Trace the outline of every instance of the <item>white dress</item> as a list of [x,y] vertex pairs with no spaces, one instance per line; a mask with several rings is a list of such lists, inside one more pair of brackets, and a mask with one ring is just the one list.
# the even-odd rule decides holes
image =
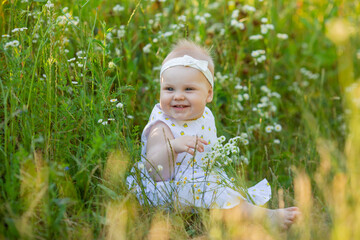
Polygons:
[[[201,167],[203,158],[206,152],[210,152],[213,145],[217,140],[216,130],[214,117],[211,111],[206,107],[203,115],[199,119],[188,121],[178,121],[166,115],[160,107],[160,104],[156,104],[150,116],[149,122],[145,127],[142,134],[141,141],[142,145],[141,160],[132,168],[131,173],[127,178],[127,183],[129,187],[136,195],[141,204],[148,204],[154,206],[162,206],[169,207],[174,206],[181,207],[192,206],[206,208],[221,208],[225,209],[232,208],[240,203],[241,198],[257,205],[264,205],[271,197],[271,189],[266,179],[264,179],[254,186],[245,190],[235,186],[230,180],[223,170],[212,173],[207,172]],[[174,176],[168,181],[155,182],[149,175],[148,171],[144,168],[146,160],[146,150],[147,140],[151,127],[159,121],[163,122],[170,128],[174,138],[187,135],[190,136],[198,136],[206,140],[209,144],[204,146],[204,153],[197,152],[194,158],[189,153],[180,153],[176,160]]]

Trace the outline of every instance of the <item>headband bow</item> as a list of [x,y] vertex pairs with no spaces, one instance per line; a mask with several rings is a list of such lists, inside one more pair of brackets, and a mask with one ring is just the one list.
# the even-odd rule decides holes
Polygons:
[[169,68],[176,66],[180,66],[191,67],[197,69],[202,72],[207,79],[213,88],[214,83],[212,75],[209,69],[208,68],[208,61],[195,59],[190,56],[186,55],[182,56],[184,57],[180,57],[172,59],[166,62],[162,67],[160,73],[160,78],[162,74],[162,73]]

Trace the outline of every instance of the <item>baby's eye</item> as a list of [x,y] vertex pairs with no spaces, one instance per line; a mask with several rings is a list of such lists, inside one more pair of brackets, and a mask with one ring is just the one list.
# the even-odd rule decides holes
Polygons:
[[175,90],[171,87],[167,87],[166,90],[171,91]]
[[184,90],[189,91],[194,90],[195,89],[189,87]]

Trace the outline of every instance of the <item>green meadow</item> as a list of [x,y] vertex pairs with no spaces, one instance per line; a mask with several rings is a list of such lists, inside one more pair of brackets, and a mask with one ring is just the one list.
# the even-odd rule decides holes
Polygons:
[[[360,40],[359,23],[360,5],[359,1],[325,0],[191,0],[121,0],[117,1],[83,0],[3,0],[0,6],[0,239],[353,239],[360,239],[360,83]],[[135,196],[128,190],[125,180],[133,164],[140,159],[141,134],[153,107],[159,100],[159,73],[162,61],[176,41],[183,38],[191,40],[210,49],[215,63],[214,101],[208,105],[215,116],[218,136],[224,136],[228,139],[246,133],[249,142],[240,146],[241,161],[227,165],[226,170],[238,183],[243,182],[250,186],[266,177],[272,187],[272,198],[266,207],[273,208],[297,206],[302,210],[302,218],[286,233],[275,232],[265,224],[252,223],[233,215],[225,215],[221,211],[197,209],[191,212],[171,211],[139,204]]]

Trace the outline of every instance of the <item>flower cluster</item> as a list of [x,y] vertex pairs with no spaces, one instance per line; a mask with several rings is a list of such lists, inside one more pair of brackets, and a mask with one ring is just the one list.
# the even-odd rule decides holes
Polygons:
[[5,50],[9,48],[10,47],[15,47],[19,46],[19,41],[15,40],[13,41],[11,41],[5,44],[4,47]]
[[235,9],[235,11],[234,9],[231,16],[231,20],[230,25],[235,28],[242,30],[246,29],[245,28],[245,26],[243,22],[238,21],[239,14],[240,10],[239,9]]
[[225,145],[224,143],[226,139],[224,136],[219,137],[217,141],[212,148],[211,152],[206,153],[202,161],[203,168],[207,171],[211,171],[214,166],[220,167],[226,166],[232,163],[236,163],[243,162],[248,165],[248,159],[244,156],[240,154],[239,142],[244,145],[249,145],[248,135],[245,133],[240,134],[242,135],[231,138]]

